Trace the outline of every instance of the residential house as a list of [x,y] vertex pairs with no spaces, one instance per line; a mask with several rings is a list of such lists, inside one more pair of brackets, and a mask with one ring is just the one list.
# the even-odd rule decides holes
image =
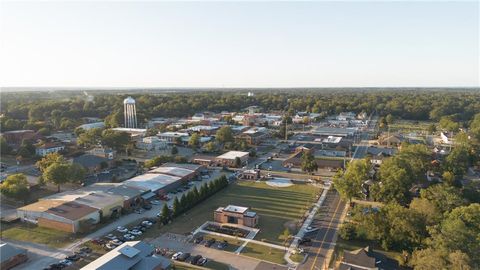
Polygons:
[[51,153],[56,153],[65,149],[65,147],[63,144],[48,142],[45,143],[41,145],[37,146],[36,147],[35,152],[37,153],[35,154],[43,157]]

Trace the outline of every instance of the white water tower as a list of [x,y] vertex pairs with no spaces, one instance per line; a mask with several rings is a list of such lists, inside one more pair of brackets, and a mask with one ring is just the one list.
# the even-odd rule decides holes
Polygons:
[[125,99],[124,100],[124,116],[125,128],[136,128],[137,126],[136,108],[135,101],[133,98],[129,96]]

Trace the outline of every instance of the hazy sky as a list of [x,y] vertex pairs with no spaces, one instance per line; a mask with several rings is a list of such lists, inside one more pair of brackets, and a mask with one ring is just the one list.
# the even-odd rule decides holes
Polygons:
[[283,87],[380,86],[479,86],[479,2],[212,2],[43,2],[1,2],[0,4],[0,86],[9,86],[192,87]]

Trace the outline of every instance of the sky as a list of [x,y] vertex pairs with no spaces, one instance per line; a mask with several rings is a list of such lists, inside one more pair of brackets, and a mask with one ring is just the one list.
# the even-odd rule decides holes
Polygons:
[[480,86],[479,2],[420,2],[416,1],[326,2],[168,2],[60,1],[54,2],[44,1],[22,2],[1,0],[0,5],[0,87],[238,87],[455,87],[459,86],[476,87]]

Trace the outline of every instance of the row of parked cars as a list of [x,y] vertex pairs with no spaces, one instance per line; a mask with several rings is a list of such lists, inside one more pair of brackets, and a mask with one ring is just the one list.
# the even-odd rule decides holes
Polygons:
[[178,252],[174,253],[170,259],[185,262],[189,262],[193,265],[202,266],[206,264],[208,260],[208,259],[200,255],[193,256],[192,257],[190,253]]
[[107,250],[111,250],[122,244],[127,241],[131,241],[142,235],[145,231],[152,227],[157,221],[154,219],[150,218],[142,221],[137,225],[130,228],[124,227],[122,226],[118,226],[115,231],[117,233],[111,233],[107,235],[100,239],[95,239],[91,241],[95,244],[104,246]]
[[226,240],[220,241],[215,240],[217,239],[211,238],[206,240],[205,241],[203,236],[200,236],[194,239],[194,241],[195,244],[202,244],[202,242],[205,247],[215,247],[218,249],[224,249],[228,246],[228,242]]
[[62,260],[57,263],[50,264],[48,267],[42,269],[45,270],[59,270],[67,267],[71,265],[75,262],[90,255],[92,251],[92,249],[88,247],[82,247],[77,250],[71,255],[67,256]]

